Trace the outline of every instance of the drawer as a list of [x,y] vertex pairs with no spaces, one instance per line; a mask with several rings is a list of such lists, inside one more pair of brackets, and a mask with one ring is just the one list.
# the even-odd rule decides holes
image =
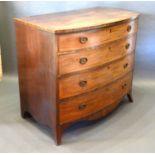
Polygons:
[[131,88],[132,76],[132,72],[131,72],[125,76],[124,77],[105,87],[92,92],[69,99],[66,101],[61,102],[59,105],[59,115],[60,123],[62,124],[74,121],[90,115],[98,111],[103,109],[108,106],[117,102],[125,95],[128,93]]
[[138,32],[137,31],[137,21],[131,21],[131,22],[119,24],[114,26],[89,31],[76,33],[66,34],[58,35],[58,48],[59,52],[71,51],[74,50],[91,47],[100,45],[106,43],[110,41],[116,40],[126,36],[132,33]]
[[67,54],[65,54],[59,55],[59,75],[65,74],[82,70],[88,69],[90,68],[99,66],[111,61],[115,60],[124,56],[127,54],[131,53],[134,49],[135,47],[136,35],[133,35],[128,37],[103,45],[105,46],[100,46],[96,48],[85,49],[80,51]]
[[59,80],[59,98],[61,99],[77,95],[84,93],[97,88],[100,87],[101,87],[115,80],[132,70],[133,66],[133,62],[134,54],[131,54],[122,59],[114,62],[104,67],[91,71],[83,72],[79,74],[75,74],[61,78]]

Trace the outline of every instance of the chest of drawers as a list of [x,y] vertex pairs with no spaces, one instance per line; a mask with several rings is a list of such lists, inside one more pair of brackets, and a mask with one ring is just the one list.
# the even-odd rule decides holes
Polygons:
[[19,19],[15,19],[16,29],[18,68],[21,106],[21,114],[23,118],[32,117],[37,121],[51,128],[57,144],[61,144],[61,136],[64,128],[75,122],[83,120],[94,120],[103,117],[112,111],[119,103],[126,94],[131,102],[132,100],[132,85],[136,36],[138,28],[138,13],[123,10],[103,8],[98,7],[94,8],[51,14],[28,17],[26,17]]

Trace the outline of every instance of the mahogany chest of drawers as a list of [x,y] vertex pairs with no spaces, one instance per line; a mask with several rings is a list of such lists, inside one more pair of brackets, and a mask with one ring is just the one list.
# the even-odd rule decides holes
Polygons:
[[92,8],[66,12],[26,17],[19,19],[15,19],[16,26],[16,30],[18,65],[19,80],[21,107],[21,113],[23,118],[32,117],[39,122],[53,129],[55,140],[57,144],[61,144],[61,137],[63,129],[73,123],[82,120],[94,120],[103,117],[112,111],[119,103],[126,94],[131,102],[132,100],[132,83],[134,63],[134,58],[136,37],[138,26],[138,20],[139,14],[133,12],[122,10],[97,7],[98,8]]

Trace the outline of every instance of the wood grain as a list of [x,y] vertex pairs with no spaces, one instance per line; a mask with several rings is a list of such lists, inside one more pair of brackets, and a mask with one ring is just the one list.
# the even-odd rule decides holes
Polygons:
[[[109,62],[113,61],[122,57],[132,52],[135,48],[136,34],[128,37],[123,38],[123,39],[111,42],[95,48],[91,48],[78,51],[67,54],[63,54],[59,55],[59,60],[58,58],[59,64],[59,74],[60,76],[64,74],[70,73],[87,69],[95,67],[100,66]],[[83,59],[84,59],[88,60],[83,64],[79,62]]]
[[78,10],[70,11],[41,15],[34,16],[28,17],[24,17],[16,20],[19,20],[32,26],[46,31],[58,33],[66,33],[78,31],[86,30],[108,26],[113,25],[120,22],[132,20],[138,18],[139,14],[139,13],[129,11],[125,10],[108,8],[97,7],[95,8],[91,8]]
[[[102,89],[99,89],[93,92],[89,93],[85,94],[87,95],[82,95],[78,97],[71,99],[66,100],[68,101],[60,102],[59,106],[60,108],[60,114],[59,112],[60,118],[60,123],[62,124],[74,121],[80,119],[96,112],[104,108],[105,107],[114,103],[127,94],[130,89],[131,85],[132,76],[132,72],[130,72],[130,73],[113,83],[107,86]],[[80,109],[81,104],[86,106],[82,109]]]
[[[101,29],[96,29],[95,31],[91,31],[75,33],[68,34],[58,35],[58,40],[59,52],[71,51],[74,50],[91,47],[97,46],[108,42],[116,40],[134,33],[137,32],[137,21],[131,21],[133,22],[122,23],[124,24],[119,24],[114,26],[108,27]],[[81,39],[82,39],[84,38],[88,39],[86,41],[81,43]],[[131,27],[130,29],[129,31],[129,27]]]
[[139,14],[134,12],[117,9],[113,9],[97,7],[75,11],[64,12],[51,14],[41,15],[29,17],[25,17],[21,19],[15,19],[16,29],[17,51],[19,83],[21,109],[21,114],[23,118],[32,117],[37,121],[53,129],[53,133],[56,144],[59,145],[61,141],[63,130],[68,124],[82,120],[92,120],[100,118],[111,112],[119,103],[126,94],[131,102],[132,100],[132,85],[136,36],[138,27],[138,20]]
[[[111,82],[119,78],[128,72],[132,70],[133,66],[133,62],[134,54],[131,54],[126,57],[120,60],[110,64],[104,67],[97,69],[93,71],[89,71],[80,73],[81,74],[76,74],[62,78],[59,81],[59,98],[61,99],[77,95],[88,92],[99,87],[102,87]],[[80,85],[80,82],[84,82],[82,81],[86,81],[86,84],[83,86]]]
[[55,129],[57,124],[57,115],[56,92],[57,91],[56,84],[56,61],[55,46],[54,36],[46,32],[38,30],[28,25],[23,24],[22,22],[16,21],[16,33],[17,47],[18,67],[18,71],[20,91],[21,109],[21,113],[24,118],[25,112],[28,112],[39,122]]
[[108,105],[102,109],[103,110],[97,111],[97,112],[85,117],[83,120],[90,121],[95,121],[104,117],[109,114],[118,106],[122,99],[122,96],[120,99],[115,102],[111,103],[113,104]]

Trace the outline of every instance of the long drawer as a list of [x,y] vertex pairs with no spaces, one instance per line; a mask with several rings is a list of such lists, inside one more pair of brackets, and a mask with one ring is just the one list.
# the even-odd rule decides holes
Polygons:
[[59,56],[59,75],[65,74],[69,73],[83,70],[102,65],[106,63],[117,59],[124,56],[129,53],[133,52],[133,51],[135,47],[136,34],[128,37],[126,37],[117,41],[112,42],[96,48],[85,49],[80,51],[67,54],[63,54]]
[[62,124],[74,121],[75,120],[80,119],[84,117],[94,113],[118,101],[125,95],[129,92],[131,88],[132,76],[132,72],[128,73],[128,74],[109,85],[101,89],[96,90],[89,93],[78,96],[59,103],[59,110],[60,108],[59,115],[60,123]]
[[102,28],[103,29],[89,31],[76,33],[66,34],[58,35],[58,51],[61,52],[70,51],[85,48],[97,46],[110,41],[116,40],[129,35],[133,33],[137,32],[137,20],[135,21],[133,21],[116,25],[114,26]]
[[82,93],[85,93],[89,91],[105,85],[115,80],[124,75],[130,71],[131,71],[133,67],[134,53],[131,54],[123,58],[103,67],[90,71],[91,70],[78,74],[76,74],[64,77],[59,79],[59,98],[61,99],[73,96],[78,95]]

